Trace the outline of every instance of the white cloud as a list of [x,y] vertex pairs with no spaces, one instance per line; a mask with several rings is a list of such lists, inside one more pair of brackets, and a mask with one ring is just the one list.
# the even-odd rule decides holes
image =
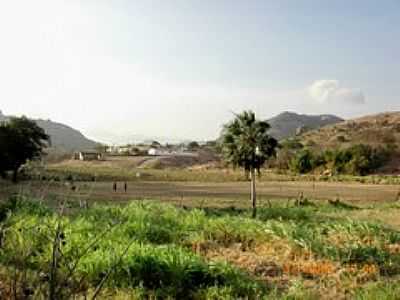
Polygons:
[[337,80],[316,80],[308,89],[308,93],[311,98],[316,101],[320,103],[335,102],[343,102],[353,104],[365,104],[365,98],[364,93],[360,89],[343,87],[339,84],[341,83]]

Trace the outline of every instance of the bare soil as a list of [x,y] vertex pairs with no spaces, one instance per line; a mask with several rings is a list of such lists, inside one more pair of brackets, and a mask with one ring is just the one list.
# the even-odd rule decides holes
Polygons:
[[[95,201],[111,201],[122,202],[135,199],[178,200],[182,201],[191,200],[212,201],[228,204],[233,201],[249,199],[250,182],[201,183],[197,182],[157,182],[135,181],[127,182],[127,192],[124,191],[123,182],[118,182],[118,188],[116,192],[113,191],[113,182],[80,182],[74,184],[74,188],[70,185],[63,183],[50,183],[46,185],[41,182],[25,182],[15,186],[8,184],[0,187],[0,197],[13,192],[24,191],[30,192],[43,197],[51,194],[75,198],[85,198]],[[258,198],[261,202],[270,199],[295,199],[300,197],[318,200],[330,200],[339,199],[343,201],[380,202],[397,202],[400,190],[400,185],[375,185],[351,183],[302,182],[260,182],[257,184]]]

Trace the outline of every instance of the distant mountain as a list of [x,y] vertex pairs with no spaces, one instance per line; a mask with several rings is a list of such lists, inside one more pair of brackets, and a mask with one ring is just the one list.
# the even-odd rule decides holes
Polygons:
[[[95,148],[98,143],[85,137],[81,132],[66,125],[48,120],[37,119],[35,121],[38,125],[44,129],[47,134],[51,136],[52,150],[57,150],[65,152],[70,152],[78,150],[86,150]],[[3,115],[0,110],[0,122],[6,121],[11,117]]]
[[173,137],[157,136],[146,135],[130,133],[119,133],[114,131],[108,130],[102,130],[96,129],[89,132],[90,135],[95,137],[99,140],[107,144],[120,145],[133,144],[146,143],[150,143],[153,141],[157,141],[162,144],[176,144],[187,143],[191,141],[191,140]]
[[271,125],[270,134],[279,140],[287,138],[295,135],[312,129],[316,129],[323,126],[334,124],[345,121],[337,116],[331,115],[309,115],[299,114],[292,112],[288,112],[286,111],[268,120],[269,124]]

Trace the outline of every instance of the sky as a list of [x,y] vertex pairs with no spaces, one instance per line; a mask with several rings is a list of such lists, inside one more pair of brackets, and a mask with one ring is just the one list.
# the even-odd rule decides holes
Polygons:
[[306,114],[334,114],[346,118],[385,111],[400,110],[400,0],[334,0],[279,0],[273,1],[197,0],[14,0],[0,2],[0,109],[6,115],[22,115],[62,122],[80,130],[89,137],[106,142],[137,135],[204,140],[218,137],[222,125],[233,117],[233,113],[248,109],[254,110],[259,118],[266,119],[284,111],[293,111]]

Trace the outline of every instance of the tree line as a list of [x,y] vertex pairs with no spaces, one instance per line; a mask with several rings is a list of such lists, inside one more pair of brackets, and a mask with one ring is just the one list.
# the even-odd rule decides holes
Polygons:
[[276,158],[271,162],[271,166],[281,170],[289,170],[298,174],[304,174],[312,172],[320,172],[326,170],[331,172],[331,175],[338,175],[342,174],[353,175],[358,175],[362,176],[367,175],[377,170],[385,164],[391,157],[395,150],[388,146],[372,147],[371,145],[359,143],[346,148],[342,148],[319,150],[304,146],[294,138],[281,143],[281,148]]

